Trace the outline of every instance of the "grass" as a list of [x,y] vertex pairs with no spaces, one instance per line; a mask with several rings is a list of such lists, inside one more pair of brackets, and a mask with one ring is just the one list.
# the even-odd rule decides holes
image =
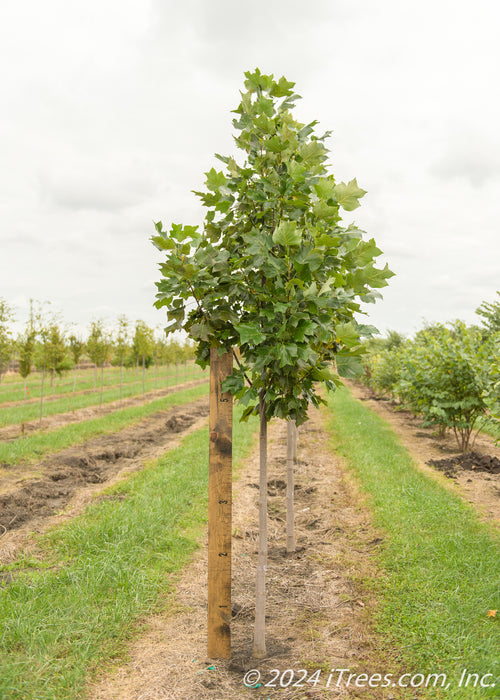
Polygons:
[[[76,385],[74,369],[65,370],[61,377],[55,375],[54,386],[50,387],[51,373],[47,371],[45,376],[44,391],[45,395],[58,394],[68,394],[73,392],[73,386],[76,391],[93,390],[95,385],[100,389],[101,379],[101,368],[97,368],[97,374],[92,366],[91,368],[77,369],[76,374]],[[3,376],[0,385],[0,404],[5,401],[24,400],[24,380],[15,375]],[[157,365],[157,382],[169,381],[176,376],[180,377],[195,367],[198,371],[202,371],[191,359],[184,363],[180,361],[177,365],[170,363],[166,365]],[[142,366],[137,367],[123,367],[123,386],[130,384],[142,384]],[[120,367],[105,366],[103,376],[103,386],[117,386],[120,382]],[[40,396],[42,372],[34,371],[27,377],[27,387],[32,398]],[[146,383],[154,384],[154,366],[145,369],[145,377]]]
[[[381,562],[387,575],[371,584],[382,602],[375,616],[377,628],[389,647],[393,647],[402,666],[420,673],[446,673],[450,684],[448,691],[427,689],[425,697],[470,698],[500,695],[500,619],[487,616],[489,610],[500,609],[500,539],[493,528],[479,521],[470,505],[418,469],[405,449],[385,422],[342,389],[328,399],[332,417],[330,425],[336,450],[345,457],[370,498],[377,525],[385,530],[387,537]],[[473,678],[467,688],[458,686],[463,669],[482,677],[491,674],[484,683],[497,683],[495,688],[473,688]]]
[[107,415],[67,425],[59,429],[40,432],[8,442],[0,443],[0,461],[10,465],[29,460],[38,459],[41,455],[60,450],[73,445],[79,444],[95,436],[118,431],[158,411],[187,403],[207,394],[208,383],[170,394],[162,398],[138,405],[115,411]]
[[[182,445],[119,485],[110,489],[86,511],[85,515],[42,537],[39,542],[38,554],[9,567],[14,580],[0,592],[0,616],[2,623],[0,634],[0,697],[4,700],[69,700],[81,698],[86,682],[106,661],[123,652],[125,641],[136,632],[141,617],[166,607],[176,574],[189,559],[206,524],[208,495],[208,429],[204,428],[186,437]],[[236,463],[249,451],[257,424],[254,419],[248,423],[234,422],[234,459]]]
[[[85,388],[75,395],[71,394],[72,386],[56,387],[55,397],[47,388],[43,409],[43,416],[47,416],[70,411],[86,407],[99,405],[101,401],[100,388],[100,379],[96,391],[93,390],[93,379],[92,382],[85,382]],[[0,427],[28,421],[40,418],[40,401],[31,401],[24,404],[9,406],[0,406]],[[203,377],[202,371],[198,366],[189,364],[187,375],[182,366],[176,377],[174,370],[168,375],[168,387],[184,381]],[[128,381],[124,380],[122,394],[123,399],[142,395],[142,380],[137,380],[134,372],[134,378],[127,377]],[[102,399],[103,404],[120,399],[120,386],[113,383],[103,390]],[[145,382],[145,391],[151,391],[157,388],[166,388],[165,376],[158,377],[156,382],[150,371]],[[35,397],[33,392],[30,397]]]

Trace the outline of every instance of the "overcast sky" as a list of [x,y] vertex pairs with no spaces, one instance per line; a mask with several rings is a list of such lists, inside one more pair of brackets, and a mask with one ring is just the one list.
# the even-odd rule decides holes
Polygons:
[[369,320],[381,329],[413,333],[426,321],[476,320],[474,311],[483,300],[493,301],[500,286],[500,95],[498,73],[500,62],[500,3],[496,0],[307,0],[182,0],[1,0],[0,7],[0,238],[0,295],[15,307],[19,322],[25,322],[30,298],[50,301],[66,320],[86,328],[91,319],[102,318],[111,325],[119,313],[155,326],[165,323],[164,313],[153,308],[160,255],[152,246],[153,221],[200,224],[204,214],[191,190],[203,188],[204,174],[215,163],[213,153],[234,153],[231,110],[237,106],[246,70],[259,69],[296,82],[296,90],[302,97],[295,114],[302,121],[319,120],[318,131],[332,130],[330,164],[337,181],[353,179],[368,192],[359,209],[347,216],[374,238],[395,274],[377,305],[367,305]]

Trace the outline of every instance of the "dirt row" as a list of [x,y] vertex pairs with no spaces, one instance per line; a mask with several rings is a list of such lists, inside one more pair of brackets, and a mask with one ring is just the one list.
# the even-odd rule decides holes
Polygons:
[[416,417],[410,412],[402,409],[398,403],[388,399],[375,397],[369,389],[361,384],[349,383],[352,393],[390,424],[404,446],[409,450],[420,469],[438,480],[470,503],[483,520],[500,524],[500,448],[490,436],[480,433],[475,439],[472,450],[464,454],[459,451],[454,434],[448,433],[444,437],[438,436],[433,428],[422,427],[422,420]]
[[[348,668],[359,673],[398,672],[396,654],[387,649],[382,656],[370,619],[375,603],[358,582],[362,576],[373,577],[379,574],[375,558],[383,537],[374,527],[357,487],[347,476],[341,460],[328,449],[324,413],[313,409],[310,421],[300,429],[295,499],[297,550],[293,555],[286,555],[285,509],[286,423],[272,420],[269,427],[269,534],[268,543],[266,630],[268,658],[258,661],[252,658],[255,578],[257,556],[258,446],[243,464],[233,493],[232,590],[232,659],[208,659],[206,650],[207,582],[207,542],[205,537],[192,561],[181,574],[168,605],[169,612],[144,621],[146,631],[127,648],[127,661],[113,670],[103,669],[102,678],[88,689],[88,699],[95,700],[239,700],[243,698],[267,699],[359,697],[357,689],[339,682],[338,674],[333,673],[327,686],[331,669]],[[295,676],[289,687],[280,687],[280,680],[273,686],[273,670],[294,670]],[[261,677],[256,687],[245,685],[245,673],[258,668]],[[303,674],[300,669],[307,670],[308,677],[317,672],[316,680],[293,687]],[[395,693],[380,689],[377,698],[395,698]],[[289,673],[283,677],[285,683],[291,679]]]
[[50,416],[44,417],[41,424],[38,419],[10,425],[0,428],[0,440],[13,440],[38,430],[44,430],[57,429],[67,424],[80,422],[99,416],[107,415],[121,409],[142,404],[188,388],[207,383],[207,378],[203,378],[184,383],[147,392],[144,395],[140,394],[114,401],[105,403],[101,406],[92,406]]
[[208,398],[204,397],[196,401],[151,415],[134,425],[115,433],[98,437],[78,446],[68,448],[50,455],[37,464],[1,465],[0,470],[0,563],[5,563],[13,557],[26,533],[31,531],[40,532],[48,526],[74,515],[88,502],[94,493],[125,475],[141,469],[146,461],[159,456],[179,443],[180,438],[206,421],[208,414]]

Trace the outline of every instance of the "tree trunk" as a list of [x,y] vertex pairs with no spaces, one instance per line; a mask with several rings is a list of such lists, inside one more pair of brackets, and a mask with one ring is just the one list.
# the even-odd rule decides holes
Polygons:
[[25,376],[24,381],[24,398],[23,403],[27,402],[26,401],[27,395],[27,379]]
[[75,363],[74,374],[73,390],[73,394],[75,394],[76,389],[77,373],[77,368]]
[[120,363],[120,407],[122,406],[123,390],[123,360],[121,360]]
[[99,406],[102,407],[103,393],[104,370],[104,362],[101,366],[101,382],[100,397],[100,401]]
[[264,391],[261,391],[259,398],[260,428],[260,465],[259,488],[259,541],[256,586],[255,620],[253,654],[254,658],[264,658],[266,654],[265,625],[266,590],[267,545],[267,419],[265,413],[265,407]]
[[295,552],[296,545],[295,541],[294,518],[294,461],[293,457],[294,449],[294,438],[295,426],[293,421],[289,420],[287,422],[287,475],[286,498],[286,552],[291,553]]
[[145,391],[145,355],[143,355],[142,358],[142,391],[143,397],[144,399]]
[[41,385],[40,404],[40,408],[39,427],[41,427],[42,426],[43,408],[44,388],[45,368],[45,363],[43,366],[42,372]]

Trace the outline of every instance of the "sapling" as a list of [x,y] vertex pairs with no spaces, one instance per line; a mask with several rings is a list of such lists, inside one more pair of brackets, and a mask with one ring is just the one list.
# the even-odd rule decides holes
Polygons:
[[245,91],[235,112],[236,145],[244,159],[239,164],[234,156],[216,156],[225,165],[224,172],[213,169],[206,173],[206,191],[197,193],[207,211],[202,232],[195,226],[173,224],[167,232],[158,221],[153,242],[165,255],[158,289],[156,307],[167,306],[169,323],[167,333],[183,329],[196,343],[196,362],[203,367],[208,364],[211,346],[227,351],[237,347],[240,359],[222,387],[244,405],[243,420],[253,413],[260,416],[259,540],[256,585],[256,603],[253,654],[259,659],[266,655],[265,626],[265,574],[267,563],[267,423],[274,415],[300,424],[307,420],[308,408],[324,402],[316,387],[320,382],[332,391],[340,381],[339,374],[350,375],[360,369],[361,336],[373,333],[374,327],[359,324],[354,315],[361,311],[360,302],[374,301],[379,295],[374,289],[385,286],[392,272],[374,267],[374,260],[381,252],[355,225],[340,226],[340,208],[351,212],[365,193],[354,180],[339,184],[327,169],[326,134],[318,137],[314,132],[316,122],[305,125],[293,118],[292,110],[298,97],[293,90],[294,85],[283,77],[279,81],[257,70],[245,73]]

